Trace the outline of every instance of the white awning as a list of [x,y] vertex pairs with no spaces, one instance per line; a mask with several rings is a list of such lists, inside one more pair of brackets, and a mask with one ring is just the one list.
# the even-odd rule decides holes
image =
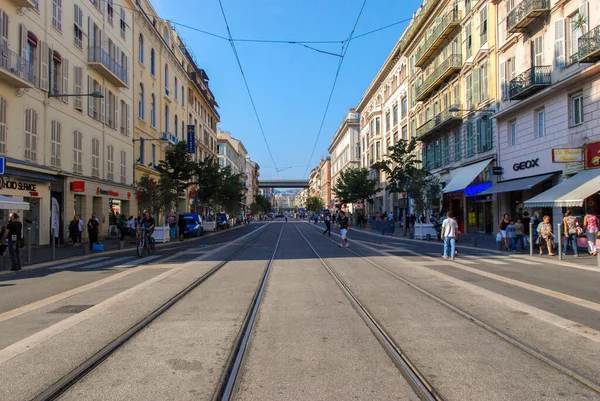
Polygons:
[[530,177],[502,182],[494,184],[492,187],[482,192],[477,195],[491,195],[491,194],[508,192],[526,190],[530,189],[534,186],[548,179],[555,174],[546,174],[540,176]]
[[524,206],[529,208],[534,207],[575,207],[582,206],[585,199],[595,193],[600,191],[600,169],[583,170],[570,178],[562,182],[550,189],[524,202]]
[[9,210],[29,210],[30,208],[30,203],[19,200],[14,199],[7,196],[0,195],[0,209]]
[[487,167],[492,159],[487,159],[471,165],[461,167],[453,171],[454,177],[446,186],[442,191],[443,193],[447,193],[459,191],[463,190],[482,172],[485,167]]

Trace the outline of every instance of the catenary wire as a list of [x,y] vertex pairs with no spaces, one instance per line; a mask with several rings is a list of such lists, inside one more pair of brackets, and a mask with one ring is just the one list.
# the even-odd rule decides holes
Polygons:
[[346,54],[347,52],[357,25],[365,7],[367,0],[364,0],[358,15],[351,31],[346,40],[342,46],[342,50],[340,59],[339,59],[337,68],[332,86],[325,109],[315,141],[304,173],[305,178],[309,169],[320,137],[331,102],[333,95],[339,76],[340,71]]
[[261,133],[265,142],[265,144],[272,162],[277,170],[277,165],[275,161],[272,153],[261,122],[255,103],[246,78],[235,44],[232,39],[232,36],[230,28],[221,0],[218,0],[221,10],[226,26],[231,46],[238,65],[245,84],[255,115],[258,122]]

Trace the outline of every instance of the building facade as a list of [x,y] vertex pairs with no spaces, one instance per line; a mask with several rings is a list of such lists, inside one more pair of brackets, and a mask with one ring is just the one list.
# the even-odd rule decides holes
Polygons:
[[[31,1],[3,2],[0,6],[1,61],[0,66],[0,154],[6,155],[7,167],[1,194],[30,202],[30,210],[24,213],[25,228],[30,228],[31,240],[26,234],[26,240],[34,244],[48,244],[51,236],[51,216],[54,202],[56,237],[66,239],[68,222],[78,213],[86,221],[94,212],[99,217],[101,234],[109,233],[112,212],[131,214],[136,209],[133,191],[133,170],[130,161],[133,157],[133,124],[131,119],[133,110],[132,64],[133,54],[132,12],[111,2],[67,1]],[[0,211],[0,220],[7,221],[6,211]]]
[[[360,119],[356,109],[352,108],[348,112],[336,132],[330,144],[328,151],[330,155],[331,163],[331,197],[333,202],[337,203],[333,190],[335,189],[341,173],[349,168],[356,168],[360,167],[361,154],[360,141]],[[350,212],[354,212],[354,205],[351,204],[346,206]]]
[[250,157],[246,156],[246,168],[245,172],[247,177],[246,184],[245,205],[248,207],[255,201],[256,197],[259,193],[258,184],[259,172],[259,168],[258,164],[252,161]]

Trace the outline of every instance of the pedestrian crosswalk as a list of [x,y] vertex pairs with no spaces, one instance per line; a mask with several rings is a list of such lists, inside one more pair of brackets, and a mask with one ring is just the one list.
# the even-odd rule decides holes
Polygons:
[[[89,260],[83,260],[75,262],[61,265],[60,265],[48,268],[51,270],[58,270],[67,269],[72,267],[76,267],[89,262]],[[95,259],[96,262],[102,261],[107,259],[111,259],[108,257],[100,257]]]
[[75,268],[89,270],[101,268],[109,266],[115,268],[126,268],[135,267],[155,260],[163,256],[161,255],[152,255],[140,259],[133,256],[125,256],[116,258],[102,257],[94,258],[93,260],[89,259],[51,267],[48,270],[61,270]]
[[[82,269],[93,269],[103,267],[110,265],[116,264],[124,261],[129,260],[134,258],[134,256],[125,256],[123,257],[115,258],[105,262],[93,264],[85,265],[81,266]],[[114,266],[117,267],[119,266]]]
[[[517,258],[513,258],[501,257],[497,258],[491,257],[484,257],[476,255],[461,255],[459,254],[454,262],[456,262],[468,265],[481,264],[504,265],[509,265],[515,263],[534,266],[537,265],[542,265],[542,263],[525,259]],[[439,253],[428,253],[425,255],[433,257],[440,258],[443,256]]]

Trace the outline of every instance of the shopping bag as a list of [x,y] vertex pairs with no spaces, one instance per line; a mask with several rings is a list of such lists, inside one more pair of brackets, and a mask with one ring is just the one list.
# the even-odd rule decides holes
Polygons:
[[502,236],[500,232],[498,232],[496,238],[496,242],[501,242],[502,240]]
[[104,245],[100,243],[95,243],[97,244],[93,244],[92,249],[94,251],[104,251]]

